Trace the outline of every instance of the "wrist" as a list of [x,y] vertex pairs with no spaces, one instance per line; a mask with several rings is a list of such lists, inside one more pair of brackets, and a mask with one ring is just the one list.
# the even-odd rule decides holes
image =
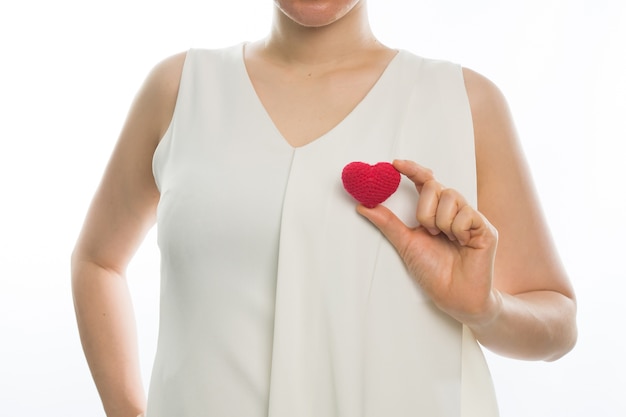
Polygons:
[[476,315],[463,322],[477,335],[483,333],[495,325],[500,317],[503,310],[503,297],[501,292],[496,289],[492,289],[487,305],[484,311]]

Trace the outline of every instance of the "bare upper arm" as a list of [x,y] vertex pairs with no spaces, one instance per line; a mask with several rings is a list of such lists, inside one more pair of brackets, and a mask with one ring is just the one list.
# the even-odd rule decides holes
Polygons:
[[159,195],[152,172],[152,157],[158,143],[168,127],[174,111],[184,60],[186,55],[182,53],[171,57],[158,64],[151,72],[136,96],[123,127],[100,184],[94,196],[73,254],[74,261],[87,261],[94,262],[104,267],[122,272],[145,235],[154,222]]
[[551,236],[543,216],[506,101],[498,88],[486,78],[465,68],[463,72],[472,114],[475,134],[479,209],[498,230],[499,239],[495,265],[495,285],[499,289],[512,295],[537,290],[553,290],[573,298],[573,291],[553,245]]

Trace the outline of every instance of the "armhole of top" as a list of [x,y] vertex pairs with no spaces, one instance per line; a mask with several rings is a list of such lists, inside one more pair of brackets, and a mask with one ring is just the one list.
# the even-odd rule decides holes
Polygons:
[[464,69],[462,65],[458,64],[454,64],[457,68],[461,85],[460,88],[460,93],[464,102],[465,111],[467,119],[469,135],[471,143],[467,145],[471,147],[472,155],[472,170],[474,187],[470,202],[473,207],[477,209],[478,207],[478,192],[477,171],[476,148],[476,141],[474,125],[474,120],[468,92],[465,81]]
[[193,49],[189,49],[186,54],[180,76],[178,91],[171,119],[167,128],[154,151],[152,161],[152,171],[155,183],[159,191],[161,191],[161,186],[159,173],[163,166],[164,160],[166,156],[166,150],[169,146],[172,139],[174,127],[177,116],[183,97],[184,86],[187,77],[185,75],[188,70],[189,64],[191,60]]

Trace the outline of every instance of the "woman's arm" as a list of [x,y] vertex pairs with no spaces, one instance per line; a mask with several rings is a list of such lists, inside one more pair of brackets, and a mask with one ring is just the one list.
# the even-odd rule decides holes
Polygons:
[[140,376],[134,316],[125,276],[126,267],[149,229],[154,224],[159,195],[152,173],[152,156],[172,117],[184,58],[182,54],[164,61],[153,70],[136,97],[98,189],[93,199],[72,256],[72,286],[77,320],[83,348],[107,415],[111,417],[134,417],[145,410],[145,396]]
[[577,339],[576,316],[576,303],[573,289],[560,261],[541,210],[527,165],[524,159],[506,101],[495,85],[477,73],[466,69],[464,75],[473,116],[476,147],[479,211],[484,214],[500,233],[494,271],[494,285],[502,295],[502,309],[497,318],[487,325],[474,327],[473,331],[482,344],[499,353],[521,358],[553,360],[559,358],[573,348]]
[[407,227],[383,205],[370,210],[360,206],[357,210],[376,225],[397,249],[412,275],[439,308],[470,327],[481,344],[503,355],[525,359],[555,360],[569,351],[576,342],[575,305],[574,293],[560,263],[541,212],[504,98],[495,86],[483,77],[469,70],[463,70],[473,118],[476,147],[478,190],[478,210],[469,206],[463,196],[439,183],[432,172],[410,161],[394,161],[394,166],[414,182],[420,195],[416,215],[420,226],[413,229]]

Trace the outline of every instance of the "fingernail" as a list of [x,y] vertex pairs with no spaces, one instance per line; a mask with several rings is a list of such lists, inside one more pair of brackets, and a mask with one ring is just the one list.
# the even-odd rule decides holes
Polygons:
[[441,230],[439,229],[428,229],[428,230],[431,235],[436,236],[440,234],[441,232]]

